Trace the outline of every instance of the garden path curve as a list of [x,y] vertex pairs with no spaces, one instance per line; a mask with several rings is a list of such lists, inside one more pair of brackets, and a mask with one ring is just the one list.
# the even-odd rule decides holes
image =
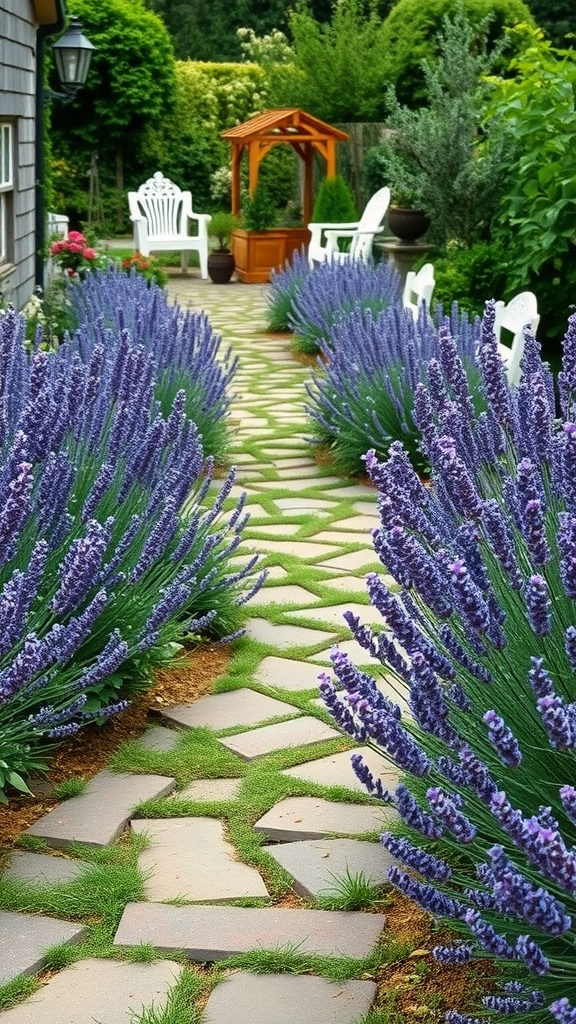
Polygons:
[[[383,914],[318,908],[316,901],[354,875],[373,885],[381,884],[389,858],[376,837],[394,812],[367,797],[349,765],[351,742],[334,727],[318,699],[317,681],[335,641],[369,671],[377,668],[351,638],[342,615],[350,607],[367,622],[374,621],[362,578],[369,569],[379,569],[368,531],[377,524],[375,490],[342,478],[313,461],[306,439],[305,384],[311,369],[294,360],[288,339],[264,334],[266,289],[241,285],[217,286],[196,279],[171,278],[169,294],[183,306],[206,311],[212,324],[241,357],[234,387],[231,461],[239,467],[232,498],[245,489],[251,518],[234,561],[239,564],[259,552],[270,572],[265,585],[248,605],[247,638],[240,640],[225,685],[190,705],[168,709],[138,744],[145,767],[99,773],[82,794],[70,799],[35,823],[27,833],[44,841],[44,852],[15,852],[8,871],[19,877],[65,884],[86,866],[80,861],[52,855],[77,840],[98,848],[112,842],[127,825],[148,838],[138,860],[147,877],[144,899],[126,905],[113,940],[120,954],[148,944],[168,957],[150,963],[87,957],[58,973],[27,1000],[0,1013],[0,1024],[92,1024],[129,1024],[133,1019],[149,1021],[144,1008],[153,1006],[160,1022],[180,973],[182,959],[206,964],[252,950],[318,955],[318,971],[304,974],[234,970],[211,991],[202,1019],[207,1024],[355,1024],[370,1010],[377,986],[365,977],[367,960],[386,931]],[[41,967],[47,945],[83,942],[84,927],[58,918],[39,918],[25,913],[0,912],[0,982]],[[169,760],[186,730],[208,728],[225,761],[221,775],[214,767],[181,789]],[[230,814],[225,813],[251,788],[254,806],[265,810],[252,817],[253,834],[238,848]],[[344,981],[331,981],[325,957],[356,959]],[[396,785],[394,771],[366,749],[366,761],[389,789]],[[133,818],[135,806],[152,800],[150,816]],[[285,898],[273,900],[279,879],[283,880]]]

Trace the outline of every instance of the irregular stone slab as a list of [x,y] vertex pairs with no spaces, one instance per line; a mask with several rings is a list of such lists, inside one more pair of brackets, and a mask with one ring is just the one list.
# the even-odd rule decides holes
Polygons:
[[351,758],[353,754],[360,754],[363,760],[375,778],[380,778],[385,789],[394,789],[400,780],[400,773],[370,747],[359,747],[351,750],[320,758],[285,770],[281,774],[327,786],[342,786],[367,796],[369,795],[365,787],[357,777],[352,767]]
[[182,971],[181,964],[162,959],[154,963],[132,963],[99,959],[85,959],[61,971],[39,990],[23,1002],[2,1014],[2,1024],[105,1024],[130,1024],[147,1008],[154,1007],[155,1012],[161,1012],[166,1005],[169,992],[174,986]]
[[388,866],[398,863],[380,843],[351,839],[323,839],[278,844],[262,847],[293,877],[293,888],[299,894],[306,897],[329,896],[339,891],[338,880],[362,874],[369,885],[374,887],[386,884]]
[[241,688],[236,690],[204,697],[189,705],[179,705],[159,711],[163,718],[187,728],[206,727],[219,731],[237,726],[252,725],[281,716],[296,716],[301,712],[292,705],[261,694],[248,688]]
[[368,499],[372,494],[374,497],[374,501],[376,501],[377,493],[376,489],[362,484],[355,484],[341,487],[330,492],[343,498],[356,497]]
[[288,575],[287,571],[282,567],[277,565],[273,565],[266,568],[267,576],[267,580],[280,579],[286,578]]
[[169,794],[175,786],[175,778],[153,775],[115,774],[103,771],[91,779],[83,793],[64,802],[34,823],[24,833],[42,838],[51,846],[64,849],[70,842],[80,842],[95,846],[107,845],[119,835],[132,815],[134,807],[144,800]]
[[286,497],[274,499],[274,502],[279,509],[287,511],[289,510],[300,509],[313,512],[319,509],[329,509],[334,507],[336,503],[327,499],[305,498],[295,496],[293,497]]
[[180,907],[163,904],[131,903],[126,906],[113,945],[137,946],[147,942],[163,953],[181,949],[193,961],[214,961],[253,949],[273,950],[291,945],[297,946],[300,953],[346,956],[364,958],[374,947],[386,922],[384,915],[276,908],[246,908],[223,906],[196,906]]
[[337,547],[311,541],[282,541],[266,540],[258,538],[243,538],[242,547],[265,553],[269,552],[289,555],[303,559],[316,559],[328,558],[337,551]]
[[[350,661],[355,665],[361,667],[376,666],[382,666],[379,660],[371,657],[365,649],[361,648],[359,644],[354,640],[348,641],[339,641],[337,646],[339,651],[347,654]],[[328,646],[328,648],[315,654],[308,655],[309,660],[315,662],[330,663],[330,655],[333,648]]]
[[312,478],[285,480],[274,482],[270,481],[254,484],[259,490],[263,489],[270,490],[279,489],[291,491],[297,493],[310,488],[320,489],[322,487],[341,482],[341,477],[323,477],[317,476]]
[[89,862],[45,854],[26,852],[13,851],[2,877],[19,879],[41,885],[67,882],[81,874],[92,866]]
[[335,530],[350,531],[364,531],[369,532],[372,528],[381,526],[379,517],[374,511],[374,514],[363,514],[340,520],[333,522],[332,527]]
[[266,835],[269,839],[288,842],[309,839],[317,839],[332,834],[355,835],[382,830],[395,813],[385,806],[349,804],[333,802],[321,798],[307,797],[289,797],[279,802],[259,819],[254,826],[254,830],[258,833]]
[[214,779],[197,779],[178,792],[171,795],[175,798],[188,799],[200,801],[221,801],[234,800],[237,796],[242,783],[242,778],[218,778]]
[[147,730],[138,740],[139,745],[147,750],[155,752],[165,752],[173,750],[178,743],[179,739],[179,735],[177,731],[160,726],[155,726]]
[[279,456],[273,459],[275,464],[281,471],[287,468],[302,467],[306,466],[313,467],[317,464],[312,460],[303,456],[289,457]]
[[327,607],[317,608],[310,608],[283,612],[287,618],[306,618],[323,623],[327,623],[348,628],[344,616],[345,611],[350,611],[359,617],[362,624],[378,624],[383,625],[384,621],[380,612],[374,607],[370,605],[363,605],[356,603],[346,603]]
[[244,759],[249,761],[274,751],[313,744],[340,737],[341,734],[318,719],[310,716],[304,716],[298,719],[267,726],[220,739],[224,746]]
[[318,678],[321,670],[318,666],[300,661],[271,656],[263,659],[257,667],[254,678],[257,682],[289,691],[296,691],[315,688],[319,686]]
[[138,860],[139,867],[147,874],[146,899],[153,901],[183,899],[191,901],[218,901],[248,897],[267,897],[268,892],[260,875],[256,869],[237,860],[235,848],[225,840],[222,823],[214,818],[194,817],[131,821],[131,827],[134,832],[148,836],[150,841],[148,848],[141,853]]
[[372,569],[376,572],[381,566],[373,549],[367,548],[365,549],[340,555],[328,560],[324,560],[319,563],[320,567],[325,567],[343,570],[349,570]]
[[377,515],[376,505],[377,495],[377,491],[373,491],[373,500],[359,501],[353,503],[353,510],[361,514]]
[[16,912],[0,911],[0,984],[4,984],[20,974],[33,974],[43,966],[45,952],[52,946],[58,944],[69,944],[81,941],[87,931],[86,927],[50,917]]
[[213,990],[205,1007],[203,1018],[204,1024],[272,1024],[319,1024],[355,1024],[368,1013],[374,1001],[377,991],[376,983],[365,981],[348,981],[341,983],[333,983],[323,978],[282,974],[258,975],[239,972],[229,976]]
[[292,647],[310,646],[330,640],[335,634],[305,627],[289,625],[278,625],[269,622],[265,619],[253,618],[248,621],[245,630],[246,635],[260,643],[272,645],[280,649],[284,649]]

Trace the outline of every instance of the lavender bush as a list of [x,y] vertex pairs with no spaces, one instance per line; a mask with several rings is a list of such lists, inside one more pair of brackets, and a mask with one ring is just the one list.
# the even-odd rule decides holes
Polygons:
[[303,283],[311,272],[307,257],[304,252],[295,251],[289,260],[285,261],[284,267],[279,271],[271,270],[270,288],[267,297],[267,322],[268,330],[275,332],[288,332],[290,328],[290,320],[292,315],[294,300],[301,290]]
[[[552,379],[533,337],[527,331],[522,381],[515,391],[508,388],[493,333],[494,307],[489,303],[484,317],[479,358],[487,410],[476,416],[462,364],[447,326],[439,331],[439,359],[429,366],[429,386],[416,389],[415,416],[433,475],[433,487],[422,486],[400,444],[394,443],[385,464],[369,452],[366,467],[379,492],[381,527],[373,532],[375,550],[400,587],[396,594],[374,573],[366,578],[371,601],[380,610],[387,630],[376,635],[350,613],[347,620],[360,645],[383,662],[391,687],[406,693],[411,714],[406,715],[340,652],[332,655],[341,693],[326,676],[320,688],[336,719],[358,740],[367,741],[400,768],[405,778],[393,796],[384,793],[356,757],[357,770],[375,794],[394,801],[410,839],[385,833],[382,843],[409,868],[391,867],[389,881],[433,914],[451,921],[463,941],[434,949],[437,961],[448,965],[479,957],[497,958],[505,972],[502,991],[483,997],[483,1019],[573,1024],[576,1019],[576,754],[576,314],[570,318],[559,382],[561,419],[556,421]],[[470,1024],[472,1018],[454,1010],[446,1014],[447,1024]]]
[[289,324],[295,335],[295,346],[298,351],[307,354],[317,354],[321,349],[322,344],[329,344],[332,327],[342,317],[354,310],[370,310],[373,316],[401,300],[401,286],[398,274],[390,263],[384,262],[377,265],[357,261],[342,264],[324,263],[314,268],[304,279],[300,288],[293,299]]
[[208,512],[199,505],[210,487],[212,461],[205,462],[197,429],[185,412],[185,393],[179,391],[167,416],[162,415],[155,400],[155,362],[145,348],[131,344],[129,331],[123,330],[107,352],[97,343],[85,363],[69,344],[52,353],[38,351],[29,359],[24,347],[25,318],[8,311],[0,320],[0,435],[0,792],[7,783],[22,786],[21,776],[42,761],[43,748],[96,716],[102,718],[125,706],[124,695],[147,683],[150,665],[173,654],[183,639],[209,631],[220,636],[237,629],[241,620],[238,608],[260,583],[253,576],[254,562],[233,574],[226,568],[229,555],[237,548],[246,518],[241,501],[227,524],[221,525],[220,512],[234,480],[231,473]]
[[[312,422],[316,441],[328,448],[339,470],[345,473],[357,474],[364,471],[363,455],[368,448],[373,448],[379,457],[385,456],[393,440],[401,438],[413,464],[421,470],[428,466],[428,458],[421,450],[419,433],[412,416],[415,388],[426,376],[426,365],[439,351],[439,331],[428,315],[421,316],[417,324],[399,302],[376,315],[358,306],[328,327],[327,340],[320,341],[321,367],[307,387],[309,399],[307,410]],[[479,375],[474,362],[480,334],[479,319],[472,323],[454,307],[449,324],[475,391]],[[444,319],[440,310],[437,319],[442,323]]]
[[199,429],[205,453],[220,461],[225,454],[227,439],[225,420],[230,400],[228,389],[237,367],[237,357],[232,357],[230,349],[221,354],[221,338],[212,328],[205,313],[187,311],[175,304],[170,305],[164,291],[134,271],[129,274],[111,265],[107,270],[88,274],[83,282],[70,286],[68,294],[74,316],[83,329],[71,342],[87,363],[95,345],[103,345],[107,358],[116,359],[116,348],[122,329],[129,329],[134,344],[143,346],[154,358],[156,366],[156,396],[160,402],[162,411],[167,416],[178,391],[184,389],[186,393],[185,412]]

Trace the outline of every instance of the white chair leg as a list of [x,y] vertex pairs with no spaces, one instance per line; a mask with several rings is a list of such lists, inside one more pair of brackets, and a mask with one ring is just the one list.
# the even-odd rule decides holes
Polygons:
[[189,255],[189,250],[183,250],[181,256],[181,270],[183,275],[187,275],[188,271]]
[[199,259],[200,263],[201,279],[208,280],[208,270],[207,266],[208,258],[208,254],[207,249],[203,248],[199,250]]

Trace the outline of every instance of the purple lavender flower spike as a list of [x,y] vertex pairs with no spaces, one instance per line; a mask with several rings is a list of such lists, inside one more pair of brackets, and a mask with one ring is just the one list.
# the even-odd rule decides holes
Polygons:
[[427,879],[445,881],[451,877],[451,869],[447,863],[415,846],[407,839],[397,836],[385,831],[380,837],[380,842],[392,855],[415,870]]
[[495,845],[488,851],[491,861],[492,888],[496,905],[502,913],[524,919],[529,923],[547,934],[554,936],[562,935],[571,928],[572,922],[566,911],[565,905],[555,898],[548,890],[541,886],[536,887],[521,874],[508,859],[501,846]]
[[392,802],[392,795],[385,789],[380,778],[375,777],[363,760],[362,755],[357,753],[351,756],[351,763],[355,774],[365,787],[370,795],[386,802]]
[[51,609],[58,614],[62,614],[73,609],[92,588],[97,580],[100,567],[111,536],[111,522],[103,526],[95,520],[90,520],[87,525],[85,537],[73,542],[60,568],[60,585],[51,602]]
[[484,714],[483,721],[488,725],[488,737],[498,754],[503,764],[509,767],[518,767],[522,761],[522,757],[518,743],[512,732],[505,724],[502,718],[496,714],[492,709]]
[[471,945],[463,943],[459,945],[450,947],[446,946],[436,946],[431,950],[435,961],[441,964],[463,964],[467,963],[473,958],[474,950]]
[[460,514],[476,519],[482,514],[482,503],[474,482],[464,462],[457,453],[454,440],[450,437],[441,437],[438,441],[436,451],[437,455],[438,469],[448,490],[455,507]]
[[483,504],[482,524],[494,553],[503,569],[507,572],[510,578],[510,583],[513,589],[519,590],[521,586],[521,578],[513,540],[508,524],[501,510],[499,503],[494,499],[487,499]]
[[482,322],[479,360],[487,401],[498,423],[511,434],[513,430],[513,416],[510,390],[506,379],[504,367],[498,351],[494,330],[495,316],[495,303],[491,299],[486,305]]
[[563,699],[556,694],[549,694],[537,700],[537,707],[547,732],[551,745],[556,749],[572,749],[576,744],[576,717],[573,706],[567,705]]
[[535,990],[531,993],[526,993],[524,998],[510,995],[506,996],[492,995],[483,997],[482,1002],[487,1009],[494,1010],[506,1015],[524,1013],[528,1013],[536,1008],[541,1007],[543,1003],[543,997],[541,992]]
[[492,955],[502,959],[513,959],[515,955],[515,949],[507,940],[504,936],[499,934],[491,924],[483,919],[477,910],[469,909],[465,914],[464,919],[475,937],[482,948]]
[[553,684],[550,676],[544,665],[544,659],[533,657],[530,659],[532,667],[527,675],[531,686],[536,696],[539,697],[549,696],[554,693]]
[[563,997],[550,1004],[549,1009],[558,1022],[558,1024],[576,1024],[576,1005],[572,1005],[569,1001],[567,997]]
[[460,843],[467,844],[473,842],[478,830],[458,808],[455,802],[454,793],[451,797],[438,787],[432,787],[427,790],[426,796],[430,806],[435,815],[441,823]]
[[479,589],[471,578],[466,565],[460,558],[456,558],[447,566],[452,575],[453,591],[460,610],[463,617],[475,634],[482,635],[486,633],[490,624],[490,614],[488,606]]
[[461,918],[465,912],[464,906],[456,899],[441,892],[433,886],[418,881],[396,866],[388,867],[387,877],[393,886],[420,905],[424,910],[441,917]]
[[533,941],[529,935],[522,935],[517,938],[515,954],[517,958],[522,960],[529,968],[534,973],[541,976],[549,973],[550,965],[548,960],[537,943]]
[[561,410],[565,421],[576,417],[576,314],[573,313],[568,319],[568,327],[564,339],[562,369],[558,375],[558,386]]
[[485,1019],[475,1017],[455,1011],[450,1010],[445,1012],[444,1020],[446,1024],[487,1024]]
[[397,810],[401,817],[409,826],[429,839],[439,839],[443,834],[443,830],[438,821],[420,807],[416,800],[404,784],[400,784],[396,789],[395,793]]
[[558,545],[561,557],[560,570],[562,581],[567,596],[573,599],[576,598],[576,517],[568,513],[559,513]]
[[560,795],[564,809],[573,824],[576,824],[576,789],[572,786],[566,785],[560,788]]

